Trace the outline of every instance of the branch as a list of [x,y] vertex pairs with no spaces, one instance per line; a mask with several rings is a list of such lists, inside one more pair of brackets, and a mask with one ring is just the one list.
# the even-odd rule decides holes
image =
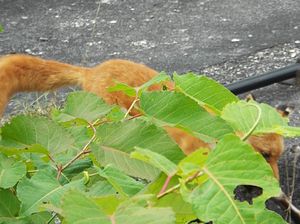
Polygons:
[[124,119],[128,116],[130,112],[133,108],[135,104],[135,103],[139,101],[138,94],[136,94],[136,96],[134,100],[127,111],[126,114],[125,114],[123,119]]
[[166,190],[171,179],[174,175],[168,175],[166,180],[163,186],[158,195],[162,195]]
[[[158,199],[164,196],[169,193],[173,192],[174,191],[180,187],[180,184],[178,184],[174,186],[163,192],[160,192],[157,196]],[[185,184],[197,178],[202,175],[203,175],[203,172],[201,171],[197,171],[196,173],[189,177],[184,181],[184,185]],[[166,181],[165,184],[167,181],[166,179]]]
[[96,130],[93,124],[89,123],[89,125],[92,129],[93,131],[93,135],[92,137],[83,148],[83,149],[74,156],[69,162],[62,166],[63,165],[57,166],[58,173],[57,178],[58,180],[62,172],[79,158],[83,155],[91,152],[92,151],[88,150],[89,145],[95,140],[96,136]]
[[291,213],[292,215],[296,216],[299,221],[300,219],[300,211],[296,206],[292,204],[291,200],[286,194],[282,192],[280,196],[275,199],[277,199],[283,202],[287,208]]

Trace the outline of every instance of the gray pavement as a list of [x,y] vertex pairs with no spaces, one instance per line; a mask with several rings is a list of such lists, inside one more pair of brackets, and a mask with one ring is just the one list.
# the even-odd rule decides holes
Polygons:
[[[14,52],[31,54],[81,65],[91,66],[108,59],[115,58],[125,58],[144,63],[158,70],[163,70],[169,73],[176,71],[180,73],[191,71],[206,74],[223,83],[230,83],[243,78],[273,70],[294,63],[300,55],[300,0],[270,0],[266,1],[258,0],[245,1],[239,0],[172,0],[168,1],[154,0],[92,0],[51,0],[0,0],[0,22],[5,30],[0,36],[0,55]],[[292,125],[300,126],[300,87],[292,84],[277,84],[252,92],[260,102],[267,102],[274,106],[286,104],[295,108],[290,118]],[[300,138],[286,143],[287,149],[279,163],[281,170],[281,184],[286,193],[294,191],[293,201],[300,209],[300,190],[297,184],[292,186],[293,178],[296,183],[300,183],[300,150],[299,146]],[[51,94],[18,94],[10,103],[7,114],[18,113],[33,106],[34,110],[47,107],[65,100],[65,90]],[[279,207],[275,204],[272,208],[283,214]]]
[[258,0],[245,1],[237,0],[174,0],[170,1],[152,0],[129,0],[125,1],[115,0],[76,0],[49,1],[45,0],[0,0],[0,20],[6,31],[0,35],[0,55],[13,51],[30,53],[74,63],[92,65],[111,58],[126,58],[145,63],[158,70],[184,72],[189,70],[198,71],[203,67],[232,59],[280,44],[296,42],[300,45],[300,0],[270,0],[266,1]]

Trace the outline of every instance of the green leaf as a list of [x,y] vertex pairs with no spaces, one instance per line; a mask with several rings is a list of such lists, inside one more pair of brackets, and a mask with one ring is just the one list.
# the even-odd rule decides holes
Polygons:
[[122,203],[117,209],[115,213],[114,218],[117,224],[155,224],[159,223],[164,224],[175,224],[175,215],[171,208],[161,208],[153,207],[148,204],[151,204],[149,200],[151,195],[142,195],[139,197],[135,197],[128,200]]
[[177,168],[176,164],[175,164],[162,155],[151,151],[147,149],[144,149],[139,147],[135,147],[136,150],[135,151],[131,153],[131,158],[133,158],[144,161],[152,165],[160,170],[169,176],[175,175],[176,171],[177,173]]
[[12,218],[0,217],[0,223],[3,224],[28,224],[28,221],[24,219],[20,220],[19,218],[14,218],[16,217]]
[[118,206],[126,199],[122,197],[119,196],[121,195],[110,195],[105,197],[95,198],[94,200],[97,204],[98,205],[102,208],[105,214],[109,215],[113,215],[113,214]]
[[130,154],[128,153],[123,152],[115,148],[103,146],[99,146],[97,147],[93,147],[93,153],[95,156],[98,162],[99,162],[103,165],[113,164],[116,167],[129,175],[136,177],[143,178],[149,180],[153,180],[160,172],[159,170],[150,165],[138,160],[130,158]]
[[75,176],[76,174],[80,173],[89,168],[92,167],[93,164],[90,158],[82,158],[84,159],[77,160],[74,162],[69,166],[65,169],[64,168],[63,174],[69,177]]
[[220,118],[212,115],[207,112],[202,108],[193,100],[186,96],[180,93],[164,91],[162,92],[146,92],[142,94],[140,102],[142,110],[146,113],[146,115],[154,118],[165,123],[165,125],[182,127],[193,132],[200,135],[199,137],[205,140],[220,139],[225,135],[233,132],[230,126],[226,124],[226,122]]
[[300,127],[286,126],[276,126],[269,131],[272,131],[276,133],[280,134],[286,137],[296,137],[300,136]]
[[169,76],[164,72],[162,72],[160,73],[150,80],[145,83],[141,86],[139,88],[139,96],[140,94],[140,93],[149,87],[155,84],[163,83],[163,82],[167,81],[171,81],[170,76]]
[[124,206],[120,206],[117,210],[116,212],[115,219],[117,224],[146,224],[144,223],[151,224],[157,224],[158,222],[161,224],[174,224],[175,222],[175,215],[171,208],[148,208],[148,209],[138,206],[132,205],[126,206],[128,205]]
[[109,224],[113,223],[118,224],[157,224],[158,222],[162,224],[171,224],[175,223],[175,216],[173,211],[169,208],[144,208],[145,204],[138,201],[138,199],[132,199],[124,202],[120,204],[113,215],[105,214],[103,207],[103,203],[98,201],[98,199],[94,200],[79,192],[74,191],[70,191],[65,194],[63,198],[62,204],[63,214],[67,223],[78,224],[76,223],[85,224]]
[[[73,145],[78,149],[82,149],[91,138],[94,135],[89,133],[90,129],[87,128],[87,124],[85,123],[84,125],[78,124],[77,123],[69,127],[66,127],[65,130],[66,130],[71,134],[75,141]],[[73,121],[75,121],[74,119]]]
[[3,188],[9,188],[14,186],[26,173],[26,167],[24,163],[20,161],[16,161],[15,159],[11,158],[9,158],[3,154],[0,153],[0,187]]
[[74,140],[70,134],[64,129],[60,126],[54,122],[46,118],[42,117],[37,117],[27,116],[21,115],[14,118],[8,123],[2,127],[2,138],[0,142],[0,145],[7,147],[21,148],[27,148],[35,144],[39,144],[46,148],[52,153],[58,153],[70,148],[74,142]]
[[128,85],[124,83],[116,82],[115,80],[116,84],[115,86],[112,86],[106,89],[110,92],[121,91],[127,95],[133,97],[137,96],[136,95],[136,91],[135,88]]
[[239,100],[237,96],[236,96],[226,88],[214,80],[204,76],[199,76],[192,73],[190,73],[183,75],[178,75],[174,74],[174,78],[176,85],[183,93],[202,105],[206,105],[210,108],[219,113],[223,108],[223,107],[229,103],[235,102]]
[[[238,101],[240,102],[229,104],[227,105],[222,112],[222,118],[232,125],[235,131],[239,132],[246,133],[250,130],[258,119],[259,121],[253,133],[260,133],[275,132],[275,131],[279,134],[283,134],[283,131],[279,130],[288,130],[288,125],[286,120],[282,117],[280,115],[276,110],[276,109],[266,104],[260,104],[253,101],[248,102],[242,101]],[[299,135],[299,128],[295,128],[294,130],[290,129],[292,134],[295,130]],[[259,110],[261,113],[260,119],[259,119]],[[288,131],[285,132],[288,133]]]
[[195,188],[191,194],[189,202],[192,203],[195,212],[201,221],[212,221],[215,223],[259,223],[256,219],[256,213],[264,208],[261,204],[254,201],[253,205],[243,202],[235,201],[233,193],[237,185],[249,185],[258,186],[264,189],[264,193],[259,197],[259,201],[264,201],[270,197],[279,195],[280,189],[277,181],[273,176],[270,166],[265,162],[263,157],[252,149],[249,145],[243,142],[237,137],[232,135],[228,135],[219,142],[214,150],[210,153],[206,163],[202,170],[208,177],[207,181],[203,184]]
[[[17,215],[20,207],[20,203],[17,198],[10,190],[6,189],[0,189],[0,217],[13,217]],[[1,224],[1,220],[0,218],[0,222]]]
[[4,31],[4,29],[2,25],[0,25],[0,33]]
[[0,146],[0,152],[1,152],[8,156],[21,154],[24,153],[30,153],[43,154],[48,155],[49,153],[47,149],[46,149],[42,146],[38,144],[34,144],[30,146],[22,149],[12,147],[8,147]]
[[65,191],[71,188],[74,189],[84,189],[84,181],[82,180],[74,181],[62,186],[53,175],[53,174],[48,171],[44,170],[39,170],[31,179],[25,178],[21,180],[17,187],[17,195],[22,204],[21,203],[21,208],[20,213],[23,215],[29,215],[36,212],[41,211],[41,205],[49,202],[56,206],[60,204],[61,197]]
[[94,197],[108,196],[112,195],[116,195],[117,193],[115,189],[113,187],[108,181],[104,180],[105,181],[98,181],[93,184],[89,189],[88,195]]
[[170,160],[175,163],[179,162],[184,156],[181,150],[169,137],[163,130],[150,123],[137,119],[128,121],[108,124],[104,124],[97,128],[97,136],[100,140],[97,147],[93,147],[93,152],[98,160],[103,166],[111,163],[115,165],[115,167],[125,172],[130,175],[137,177],[145,178],[150,180],[156,177],[159,172],[157,169],[141,161],[130,158],[130,154],[136,146],[143,148],[146,148],[152,151],[163,155]]
[[126,175],[117,169],[110,165],[107,165],[103,170],[99,169],[98,168],[98,173],[103,177],[113,186],[115,190],[121,194],[125,194],[124,193],[128,196],[133,196],[144,188],[144,184],[141,183]]
[[[195,214],[192,209],[192,205],[183,200],[182,196],[179,191],[172,191],[174,192],[168,194],[163,197],[159,198],[160,199],[156,198],[152,200],[152,204],[156,207],[171,207],[172,209],[175,213],[176,217],[176,223],[179,224],[186,223],[197,218]],[[160,192],[162,188],[165,183],[167,177],[164,173],[155,180],[148,185],[144,192],[144,194],[152,194],[156,195]],[[170,188],[178,184],[179,184],[178,179],[179,178],[172,178],[168,184],[169,188]]]
[[64,215],[66,223],[75,224],[111,224],[111,222],[109,218],[104,212],[102,208],[95,202],[80,192],[74,191],[70,191],[66,193],[65,192],[63,199],[62,198],[62,203],[63,217]]
[[107,114],[106,118],[110,121],[114,122],[121,121],[124,119],[125,114],[120,107],[116,106],[111,110],[111,112]]
[[69,94],[65,105],[61,112],[57,112],[53,115],[54,119],[58,121],[63,122],[75,119],[76,118],[80,118],[91,122],[92,121],[98,118],[100,118],[104,116],[111,111],[112,107],[112,106],[108,105],[98,96],[92,93],[90,93],[82,91],[77,91],[79,92],[74,92]]
[[178,164],[179,172],[180,175],[185,178],[193,173],[198,172],[205,164],[207,160],[209,154],[211,150],[206,148],[202,148],[200,149],[199,149],[190,154],[186,157]]
[[55,224],[55,219],[54,219],[49,223],[49,220],[51,220],[52,216],[50,212],[38,212],[40,213],[36,213],[31,215],[21,219],[27,222],[25,223],[28,224],[26,223],[39,224],[46,224],[44,223],[50,224]]

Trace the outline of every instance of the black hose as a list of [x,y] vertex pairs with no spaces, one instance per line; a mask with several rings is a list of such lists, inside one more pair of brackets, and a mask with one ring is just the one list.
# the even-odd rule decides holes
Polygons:
[[283,81],[292,78],[296,77],[297,72],[300,72],[300,63],[295,63],[297,64],[290,65],[280,69],[257,76],[255,76],[241,80],[226,86],[229,90],[235,94],[239,94],[244,93],[248,91],[260,88],[274,83]]

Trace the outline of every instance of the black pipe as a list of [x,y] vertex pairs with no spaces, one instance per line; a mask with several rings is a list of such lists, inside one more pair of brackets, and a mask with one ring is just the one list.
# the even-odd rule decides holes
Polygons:
[[292,78],[296,77],[297,72],[300,72],[300,64],[298,60],[298,63],[291,65],[285,67],[274,71],[263,74],[264,75],[255,76],[241,80],[226,86],[229,90],[235,94],[239,94],[244,93],[248,91],[260,88],[274,83],[283,81]]

